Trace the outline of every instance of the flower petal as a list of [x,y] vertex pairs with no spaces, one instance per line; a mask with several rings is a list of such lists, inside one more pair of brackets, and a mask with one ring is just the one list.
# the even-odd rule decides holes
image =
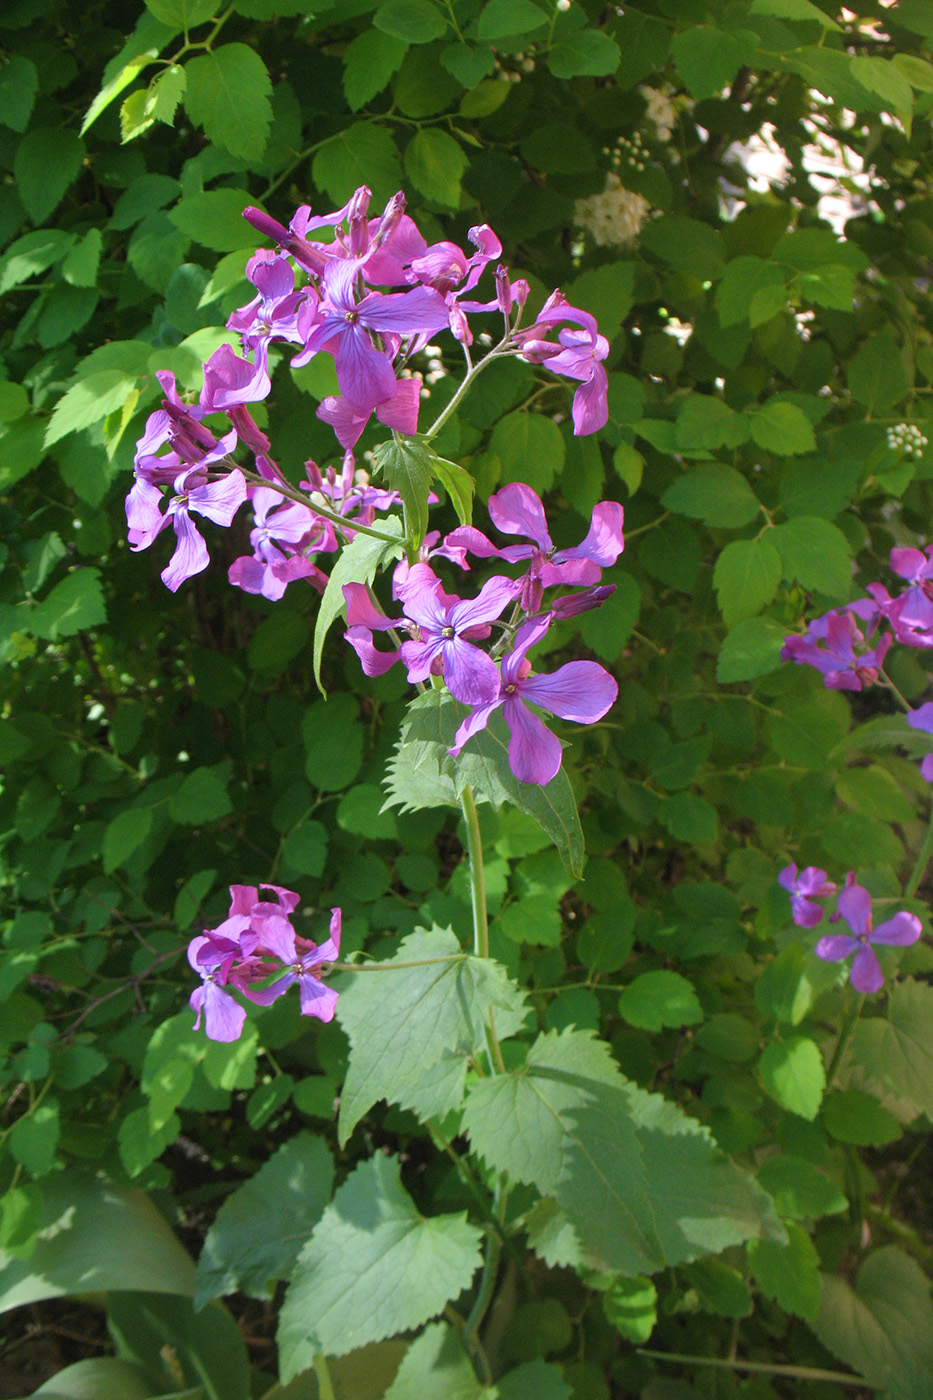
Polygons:
[[864,994],[870,994],[878,991],[882,987],[884,979],[878,959],[870,945],[866,944],[861,944],[853,962],[850,974],[850,982],[857,991]]
[[614,678],[598,663],[583,660],[567,663],[551,675],[536,675],[519,683],[519,690],[523,700],[530,701],[562,718],[586,724],[595,722],[605,715],[617,698],[618,686]]

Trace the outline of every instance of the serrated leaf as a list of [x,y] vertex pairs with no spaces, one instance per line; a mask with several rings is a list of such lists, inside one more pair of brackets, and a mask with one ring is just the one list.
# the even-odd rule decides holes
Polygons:
[[827,1214],[836,1214],[847,1209],[847,1199],[831,1180],[809,1161],[802,1157],[781,1154],[770,1157],[762,1165],[758,1174],[759,1183],[772,1195],[779,1213],[787,1219],[803,1220],[816,1219]]
[[881,332],[863,343],[848,366],[847,381],[853,397],[867,408],[872,415],[885,414],[902,399],[910,387],[899,347],[891,335]]
[[392,440],[378,446],[373,453],[373,470],[387,486],[401,496],[404,512],[406,540],[410,548],[418,548],[423,540],[428,528],[428,498],[434,471],[433,465],[434,453],[424,438],[393,433]]
[[443,37],[447,33],[448,22],[437,6],[429,0],[386,0],[376,11],[372,21],[376,28],[388,35],[412,44],[424,44]]
[[6,292],[49,268],[64,257],[77,240],[75,235],[60,229],[42,229],[27,234],[11,243],[0,259],[0,293]]
[[792,21],[809,22],[817,22],[825,29],[838,32],[839,26],[827,13],[809,0],[752,0],[750,14],[761,14]]
[[218,252],[233,252],[243,248],[255,248],[256,232],[243,217],[243,210],[250,202],[250,195],[244,190],[225,188],[206,191],[184,197],[170,210],[168,216],[174,225],[190,238],[205,247]]
[[315,155],[312,166],[313,180],[318,189],[326,193],[339,205],[345,203],[356,188],[364,184],[371,188],[377,205],[396,192],[401,173],[396,145],[389,131],[372,123],[361,122],[347,127],[325,142]]
[[425,1115],[442,1117],[460,1104],[466,1073],[466,1057],[485,1047],[485,1026],[490,1008],[494,1006],[497,1031],[502,1038],[515,1033],[524,1018],[522,999],[499,964],[464,953],[451,930],[417,930],[403,941],[393,962],[423,964],[387,973],[365,971],[355,975],[338,999],[337,1016],[351,1043],[349,1066],[341,1098],[338,1131],[343,1144],[363,1115],[381,1098]]
[[597,29],[584,28],[571,33],[554,44],[547,57],[547,65],[551,73],[558,79],[568,79],[579,76],[602,77],[614,73],[622,60],[619,46],[610,36]]
[[239,1291],[256,1298],[269,1298],[271,1283],[289,1277],[298,1255],[331,1198],[334,1173],[333,1158],[324,1140],[302,1132],[283,1145],[248,1181],[226,1199],[207,1233],[198,1263],[194,1303],[198,1310],[213,1298]]
[[120,116],[121,143],[126,144],[145,132],[154,123],[154,118],[147,114],[146,107],[148,95],[146,89],[138,89],[127,96],[121,105]]
[[815,1042],[806,1036],[793,1036],[781,1041],[776,1041],[767,1046],[758,1063],[759,1074],[767,1091],[780,1106],[810,1121],[814,1119],[820,1107],[825,1086],[825,1073],[822,1056]]
[[772,544],[765,538],[733,541],[722,550],[715,565],[713,580],[723,618],[729,627],[756,614],[772,600],[781,581],[782,573],[780,557]]
[[858,1146],[882,1146],[901,1138],[903,1130],[895,1116],[872,1095],[860,1090],[852,1089],[831,1094],[823,1105],[822,1120],[828,1132],[836,1141]]
[[184,100],[186,110],[192,121],[202,126],[209,139],[217,145],[248,162],[257,161],[263,153],[272,119],[271,82],[264,62],[252,49],[241,43],[227,43],[209,53],[190,59],[185,67],[187,86]]
[[324,644],[329,628],[346,605],[341,588],[344,584],[354,582],[369,584],[382,565],[400,557],[402,553],[403,523],[397,516],[390,516],[380,521],[380,530],[385,534],[398,536],[398,544],[392,544],[360,532],[343,549],[333,567],[318,610],[313,641],[313,663],[316,685],[325,694],[321,681],[321,664]]
[[106,613],[99,571],[94,568],[83,567],[76,569],[54,587],[44,600],[28,613],[28,629],[35,635],[49,641],[57,641],[106,621]]
[[851,546],[841,530],[829,522],[813,516],[796,516],[771,531],[769,537],[781,556],[783,576],[786,580],[798,582],[803,588],[825,594],[835,600],[843,601],[848,595],[851,587],[852,559]]
[[887,1017],[863,1019],[857,1024],[853,1039],[853,1054],[870,1078],[891,1089],[898,1098],[906,1100],[918,1111],[933,1117],[933,987],[909,977],[891,987]]
[[619,1004],[620,1014],[629,1024],[641,1029],[656,1032],[665,1027],[678,1027],[698,1024],[703,1018],[703,1013],[693,985],[680,974],[666,970],[654,970],[639,975],[620,993]]
[[819,1308],[820,1288],[819,1257],[812,1242],[800,1225],[790,1221],[787,1225],[788,1242],[784,1245],[768,1240],[750,1240],[747,1247],[749,1267],[760,1291],[777,1302],[786,1311],[812,1322]]
[[692,96],[699,101],[712,97],[733,80],[740,67],[749,62],[757,46],[757,36],[750,31],[739,28],[725,30],[702,25],[693,25],[677,33],[671,45],[671,55]]
[[178,30],[157,21],[149,12],[144,12],[138,21],[135,29],[120,52],[105,66],[101,88],[85,115],[80,132],[82,137],[96,119],[110,104],[157,56]]
[[55,126],[35,128],[22,137],[17,146],[13,165],[17,191],[22,203],[33,222],[40,225],[54,211],[81,168],[85,152],[84,143],[71,128]]
[[724,328],[737,324],[748,318],[750,308],[755,297],[760,292],[772,288],[784,288],[784,277],[780,268],[774,264],[756,256],[743,254],[728,261],[715,294],[715,303],[719,313],[720,325]]
[[463,466],[434,455],[432,459],[432,467],[435,476],[447,492],[454,507],[461,525],[469,525],[472,521],[472,507],[475,485],[472,475]]
[[178,104],[184,96],[187,88],[187,76],[184,68],[178,64],[171,64],[158,75],[151,84],[147,97],[145,110],[147,117],[172,126]]
[[472,1365],[455,1330],[448,1323],[435,1323],[427,1327],[409,1346],[394,1380],[385,1393],[384,1400],[481,1400],[488,1393],[478,1380]]
[[180,823],[195,826],[218,820],[232,812],[233,808],[224,783],[215,769],[202,766],[186,776],[180,788],[172,796],[169,803],[169,811],[173,820]]
[[568,872],[578,879],[582,873],[583,837],[571,786],[562,768],[547,785],[523,783],[513,775],[508,760],[509,732],[500,712],[493,714],[484,730],[472,738],[456,760],[449,755],[457,729],[467,710],[445,691],[431,690],[411,701],[403,726],[401,743],[414,746],[412,767],[451,778],[458,797],[467,785],[497,808],[506,801],[533,817],[553,841]]
[[459,207],[461,192],[461,178],[468,165],[467,157],[459,143],[447,133],[435,128],[422,128],[413,137],[406,148],[404,158],[405,172],[412,184],[429,200],[453,208]]
[[558,427],[552,419],[541,414],[524,411],[509,412],[495,424],[488,449],[500,459],[502,484],[520,481],[542,494],[552,486],[555,475],[563,468],[566,451],[565,443]]
[[177,30],[187,30],[204,23],[217,12],[216,0],[145,0],[146,7],[158,21]]
[[379,1155],[358,1165],[337,1192],[298,1259],[281,1312],[278,1340],[283,1380],[287,1381],[310,1365],[319,1352],[338,1357],[367,1344],[421,1326],[469,1286],[480,1263],[481,1232],[465,1220],[465,1213],[423,1217],[401,1183],[398,1160]]
[[760,504],[744,476],[734,468],[718,463],[697,465],[674,481],[663,494],[660,504],[690,518],[699,519],[708,525],[727,528],[739,528],[749,523],[759,512]]
[[383,90],[400,66],[408,48],[406,40],[375,29],[366,29],[350,42],[344,55],[343,86],[350,110],[357,112],[373,97]]
[[750,415],[751,438],[762,448],[780,455],[797,455],[815,451],[816,443],[810,422],[800,408],[793,404],[771,399]]
[[500,38],[531,33],[547,24],[548,14],[531,0],[487,0],[480,14],[477,24],[477,35],[481,42],[488,43]]
[[57,403],[45,431],[45,447],[49,446],[72,432],[78,432],[102,420],[122,406],[128,395],[135,388],[137,376],[115,369],[98,370],[77,382]]

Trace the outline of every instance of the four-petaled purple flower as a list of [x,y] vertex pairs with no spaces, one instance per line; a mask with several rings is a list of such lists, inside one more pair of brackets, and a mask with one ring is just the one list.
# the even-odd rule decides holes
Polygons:
[[838,911],[851,929],[851,934],[830,934],[820,939],[814,950],[817,956],[827,961],[839,961],[854,953],[850,974],[851,985],[860,993],[869,994],[879,991],[884,981],[880,965],[872,944],[888,946],[910,946],[919,939],[922,929],[918,916],[902,911],[873,930],[872,923],[871,897],[866,889],[855,883],[847,883],[838,895]]
[[778,876],[778,883],[790,893],[793,920],[796,925],[807,928],[815,927],[824,917],[824,910],[812,901],[816,898],[823,898],[835,894],[838,886],[828,880],[826,871],[815,867],[807,867],[799,873],[795,863],[783,869]]
[[[781,659],[812,666],[822,673],[827,688],[859,691],[875,683],[892,640],[891,634],[886,634],[869,650],[869,645],[881,617],[880,609],[873,601],[864,599],[827,613],[811,622],[804,636],[793,635],[786,638],[781,653]],[[857,617],[866,623],[864,632],[858,627]]]

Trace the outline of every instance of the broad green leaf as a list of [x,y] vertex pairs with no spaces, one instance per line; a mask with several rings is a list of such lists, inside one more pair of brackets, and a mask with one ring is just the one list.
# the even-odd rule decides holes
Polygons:
[[747,1246],[749,1266],[756,1284],[762,1293],[778,1302],[785,1310],[812,1322],[816,1316],[820,1300],[819,1256],[807,1233],[796,1222],[789,1222],[787,1226],[788,1240],[786,1246],[770,1240],[752,1239]]
[[475,48],[464,43],[446,45],[442,48],[440,61],[444,69],[453,75],[462,86],[468,89],[472,89],[493,70],[495,58],[490,48],[486,47]]
[[451,778],[458,798],[467,785],[497,808],[508,802],[535,819],[556,846],[567,869],[577,879],[582,873],[583,837],[572,789],[563,768],[547,785],[522,783],[512,772],[508,760],[509,732],[500,713],[493,714],[484,730],[472,738],[455,760],[448,753],[466,709],[448,693],[432,689],[410,703],[403,726],[402,747],[395,769],[398,775],[404,762],[409,771],[423,771],[436,789],[437,776]]
[[718,557],[714,570],[713,581],[723,618],[729,627],[760,612],[774,597],[782,577],[780,556],[766,536],[758,539],[737,540],[727,544]]
[[187,89],[187,72],[180,64],[169,64],[153,81],[147,94],[144,112],[147,118],[172,126],[178,105],[182,100]]
[[[617,335],[634,302],[635,262],[614,261],[586,270],[574,279],[565,290],[571,304],[588,312],[598,318],[599,330],[611,340]],[[610,417],[618,417],[623,391],[630,388],[637,395],[641,386],[627,376],[615,375],[610,378],[609,403]],[[635,421],[642,416],[641,403],[634,415]]]
[[61,272],[63,278],[70,285],[85,287],[96,286],[102,246],[102,235],[100,230],[95,228],[90,230],[68,253],[63,262]]
[[658,970],[639,974],[619,996],[619,1012],[629,1024],[648,1031],[659,1031],[665,1027],[678,1027],[698,1024],[703,1018],[703,1012],[692,984],[678,973],[665,970]]
[[152,63],[177,31],[155,19],[149,12],[145,11],[138,21],[135,29],[121,50],[105,67],[101,88],[85,115],[80,132],[82,137],[97,118],[136,78],[143,69]]
[[830,263],[800,274],[798,280],[799,289],[806,299],[818,305],[846,312],[852,311],[856,288],[853,271],[841,263]]
[[487,1393],[478,1380],[472,1365],[456,1332],[448,1323],[435,1323],[430,1325],[410,1344],[393,1382],[385,1393],[384,1400],[482,1400]]
[[451,208],[459,207],[461,192],[460,181],[469,161],[461,145],[449,134],[434,128],[422,128],[412,138],[405,150],[404,161],[406,175],[415,187],[429,200]]
[[793,1036],[781,1041],[774,1041],[765,1050],[759,1060],[758,1067],[760,1077],[767,1091],[780,1106],[812,1122],[819,1110],[825,1086],[825,1073],[822,1056],[815,1042],[807,1036]]
[[204,247],[218,252],[233,252],[243,248],[255,248],[257,234],[243,217],[243,209],[252,202],[248,191],[224,188],[183,197],[169,212],[169,218],[187,237]]
[[356,188],[364,183],[372,189],[375,203],[382,203],[397,191],[401,174],[396,145],[389,131],[373,123],[359,122],[345,128],[323,144],[314,157],[312,167],[313,180],[318,189],[326,193],[339,205],[345,203]]
[[240,1291],[252,1297],[268,1298],[273,1282],[289,1277],[297,1257],[326,1206],[332,1193],[334,1168],[331,1154],[323,1140],[302,1132],[283,1145],[246,1183],[226,1199],[209,1230],[197,1266],[195,1305],[199,1310],[209,1299]]
[[407,44],[424,44],[443,37],[447,33],[448,22],[439,8],[429,0],[386,0],[376,11],[373,20],[376,29]]
[[933,987],[909,977],[891,987],[887,1016],[862,1019],[856,1027],[853,1039],[853,1057],[872,1079],[891,1089],[897,1098],[904,1099],[918,1111],[933,1117]]
[[373,455],[373,469],[391,490],[398,491],[403,503],[406,540],[410,548],[419,548],[428,528],[428,499],[433,473],[433,451],[423,438],[405,436],[399,433],[393,433],[392,439],[378,446]]
[[5,424],[15,421],[29,410],[29,397],[22,385],[8,380],[0,381],[0,423]]
[[723,642],[717,663],[717,679],[722,685],[747,680],[771,673],[781,664],[780,654],[785,640],[785,629],[772,619],[757,617],[743,620],[730,629]]
[[21,1117],[12,1126],[9,1137],[9,1146],[13,1159],[34,1178],[44,1177],[53,1167],[60,1134],[60,1114],[58,1101],[49,1097]]
[[910,136],[914,104],[913,94],[909,80],[900,67],[888,58],[860,55],[851,58],[851,73],[860,85],[880,100],[882,110],[890,111],[899,118]]
[[502,468],[501,485],[521,481],[542,494],[552,486],[555,477],[562,469],[566,451],[563,438],[558,427],[551,418],[537,413],[521,411],[507,414],[494,426],[488,449],[498,456]]
[[158,21],[176,30],[188,30],[204,23],[219,11],[215,0],[145,0],[146,7]]
[[480,14],[477,24],[477,36],[481,42],[488,43],[504,37],[521,35],[534,32],[548,23],[548,13],[531,0],[487,0]]
[[84,143],[70,127],[36,127],[25,135],[17,145],[14,160],[14,171],[18,195],[34,223],[40,224],[54,211],[81,168],[85,151]]
[[750,415],[750,429],[752,438],[760,447],[780,455],[797,455],[815,451],[816,445],[811,424],[801,409],[792,404],[772,399],[763,404],[758,410]]
[[852,557],[850,544],[840,529],[829,522],[814,516],[800,515],[782,524],[769,534],[769,539],[777,549],[781,557],[784,579],[797,582],[806,590],[822,593],[835,600],[841,601],[848,597],[851,586]]
[[662,505],[690,518],[699,519],[708,525],[727,528],[739,528],[749,523],[759,513],[760,505],[744,476],[735,469],[720,463],[695,466],[668,486],[661,499]]
[[0,70],[0,123],[19,133],[24,132],[28,125],[38,89],[38,75],[35,65],[30,59],[18,54],[12,54]]
[[863,343],[849,364],[847,372],[847,381],[853,397],[874,415],[887,413],[905,396],[910,386],[899,347],[891,335],[882,332]]
[[34,1392],[30,1400],[41,1400],[44,1395],[50,1400],[91,1400],[98,1396],[106,1396],[108,1400],[148,1400],[155,1395],[151,1380],[141,1368],[133,1362],[119,1357],[97,1357],[76,1362],[56,1372],[53,1378]]
[[696,844],[715,841],[718,830],[716,809],[705,799],[691,793],[679,792],[663,799],[658,811],[658,820],[678,842]]
[[370,584],[381,566],[400,557],[402,552],[403,524],[399,517],[389,516],[379,522],[379,530],[386,535],[397,535],[398,542],[393,544],[360,532],[342,550],[333,567],[319,607],[314,631],[313,658],[315,680],[321,692],[325,694],[321,681],[321,667],[324,643],[331,625],[345,608],[342,585],[353,582]]
[[431,465],[435,477],[447,492],[457,514],[460,524],[467,525],[472,524],[472,508],[475,483],[471,474],[458,464],[437,456],[433,456]]
[[749,62],[757,46],[757,36],[750,31],[739,28],[726,30],[700,25],[691,25],[675,36],[671,45],[671,56],[691,95],[699,101],[712,97],[733,80],[740,67]]
[[76,634],[105,621],[106,613],[99,572],[96,568],[78,567],[52,589],[45,599],[28,613],[28,626],[34,635],[53,642]]
[[217,769],[201,766],[186,776],[181,786],[170,800],[169,809],[172,819],[179,823],[196,826],[215,821],[230,814],[234,809],[228,795],[226,784]]
[[299,1257],[281,1312],[278,1339],[283,1380],[288,1380],[309,1365],[319,1352],[338,1357],[366,1344],[421,1326],[468,1287],[480,1263],[481,1232],[465,1220],[465,1213],[423,1217],[401,1183],[398,1159],[378,1155],[358,1165],[339,1189]]
[[56,405],[45,432],[45,447],[49,446],[72,432],[78,432],[102,420],[121,407],[137,383],[137,376],[117,369],[101,369],[81,379],[69,389]]
[[409,47],[405,40],[376,29],[365,29],[350,42],[344,54],[343,87],[351,111],[357,112],[386,87],[393,74],[397,71]]
[[159,1378],[160,1400],[168,1400],[169,1395],[178,1395],[179,1384],[185,1388],[178,1400],[249,1400],[251,1393],[249,1367],[244,1341],[232,1316],[219,1302],[212,1302],[207,1309],[197,1314],[189,1297],[173,1297],[162,1294],[130,1292],[107,1297],[108,1327],[120,1355],[140,1366],[148,1375]]
[[754,997],[756,1006],[767,1016],[782,1024],[797,1026],[809,1010],[814,996],[813,987],[807,973],[811,961],[801,943],[792,943],[783,948],[774,959],[764,965],[755,984]]
[[810,22],[818,22],[824,30],[839,31],[839,25],[822,9],[808,0],[752,0],[750,13],[770,16],[791,21]]
[[117,814],[109,823],[104,833],[102,848],[104,873],[109,874],[124,863],[145,841],[152,827],[152,810],[145,808],[130,808]]
[[882,1146],[901,1138],[903,1130],[900,1123],[873,1095],[854,1089],[832,1093],[823,1104],[822,1120],[829,1134],[837,1141],[857,1146]]
[[624,1338],[637,1344],[644,1344],[650,1337],[657,1323],[657,1290],[647,1277],[641,1275],[631,1278],[615,1278],[602,1293],[602,1309],[607,1319]]
[[640,237],[640,243],[656,256],[681,271],[703,278],[717,277],[722,273],[725,252],[721,234],[707,223],[680,215],[667,215],[645,226]]
[[725,328],[739,323],[748,318],[750,307],[755,297],[759,292],[776,287],[784,289],[784,278],[781,269],[773,263],[753,255],[744,254],[730,260],[726,266],[715,294],[715,300],[721,326]]
[[120,123],[121,143],[126,144],[145,132],[153,123],[155,119],[147,113],[147,90],[138,89],[128,95],[120,106]]
[[621,59],[620,49],[615,40],[605,33],[597,29],[583,28],[569,34],[554,44],[547,56],[547,65],[551,73],[558,79],[568,79],[580,76],[604,77],[614,73],[618,69]]
[[45,455],[44,442],[45,420],[30,414],[21,416],[10,426],[0,431],[0,490],[4,491],[34,470],[42,461]]
[[854,1290],[842,1277],[823,1275],[819,1311],[810,1326],[827,1349],[892,1400],[930,1400],[930,1378],[933,1374],[933,1313],[928,1282],[919,1264],[896,1246],[886,1246],[873,1252],[859,1269]]
[[[744,416],[738,415],[722,400],[710,395],[690,393],[684,400],[675,425],[675,444],[677,448],[697,452],[722,446],[736,446],[748,437],[748,424]],[[732,468],[722,467],[723,472],[732,472],[737,475]],[[737,523],[746,524],[750,516]],[[742,477],[746,492],[750,490]]]
[[43,1184],[45,1237],[39,1239],[28,1262],[0,1254],[0,1312],[49,1298],[71,1294],[126,1289],[143,1289],[191,1296],[194,1286],[194,1266],[164,1218],[143,1193],[109,1183],[77,1171],[68,1171]]
[[762,1165],[758,1174],[758,1181],[771,1195],[780,1214],[787,1219],[800,1220],[816,1219],[826,1214],[836,1214],[847,1209],[848,1201],[831,1180],[805,1158],[791,1154],[770,1156]]
[[301,725],[301,735],[305,749],[305,775],[310,783],[325,791],[339,791],[354,781],[362,763],[363,746],[358,704],[353,695],[343,692],[327,700],[319,699],[305,711]]
[[933,65],[913,55],[902,53],[896,53],[891,56],[893,61],[914,89],[925,92],[933,92]]
[[258,161],[265,147],[272,118],[271,82],[264,62],[254,50],[241,43],[228,43],[188,61],[185,67],[187,86],[184,100],[186,110],[192,121],[202,126],[210,141],[247,161]]
[[415,931],[403,941],[393,962],[419,964],[384,972],[368,971],[354,974],[337,1001],[337,1017],[350,1039],[351,1053],[340,1105],[339,1132],[342,1144],[368,1109],[381,1098],[403,1105],[426,1117],[442,1116],[459,1105],[465,1081],[467,1057],[485,1048],[485,1024],[493,1007],[498,1035],[505,1038],[515,1033],[524,1017],[521,997],[498,964],[464,953],[452,932],[435,928]]

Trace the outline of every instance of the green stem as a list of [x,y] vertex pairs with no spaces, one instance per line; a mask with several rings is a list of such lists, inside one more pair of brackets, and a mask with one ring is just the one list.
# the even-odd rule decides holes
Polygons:
[[916,893],[925,873],[928,862],[933,851],[933,802],[931,804],[927,833],[905,890],[905,898],[912,898]]
[[846,992],[850,999],[850,1003],[839,1034],[826,1074],[826,1087],[827,1091],[831,1089],[844,1053],[850,1040],[865,1000],[864,995],[858,995],[855,1001],[851,1003],[851,987],[847,987]]
[[638,1354],[650,1358],[686,1365],[694,1365],[730,1369],[810,1380],[822,1380],[877,1390],[884,1388],[860,1376],[825,1369],[790,1365],[759,1363],[730,1359],[713,1358],[697,1355],[678,1355],[639,1348]]
[[470,369],[454,395],[424,436],[428,441],[434,438],[459,405],[475,378],[494,358],[501,357],[504,352],[505,339],[496,346],[480,361]]
[[[488,1372],[488,1362],[479,1339],[479,1331],[493,1297],[502,1251],[501,1229],[504,1221],[508,1196],[508,1187],[503,1174],[497,1185],[494,1208],[499,1224],[498,1231],[488,1233],[482,1274],[474,1303],[463,1329],[462,1340],[464,1346],[474,1363],[480,1361],[484,1370]],[[486,1382],[492,1378],[487,1376]]]
[[391,971],[427,965],[441,964],[463,960],[466,956],[463,952],[447,956],[398,962],[362,964],[337,962],[328,963],[324,965],[327,971],[354,972],[376,972]]
[[326,1360],[322,1352],[314,1358],[313,1367],[317,1377],[319,1400],[337,1400]]
[[488,920],[481,834],[475,800],[471,786],[466,785],[461,795],[461,806],[466,826],[471,888],[474,935],[474,955],[480,958],[489,959]]
[[339,527],[343,531],[350,529],[356,533],[362,533],[392,544],[400,544],[399,537],[389,535],[360,523],[355,520],[351,521],[313,500],[306,494],[279,481],[271,481],[235,462],[231,462],[249,483],[277,491],[281,496],[293,500]]

